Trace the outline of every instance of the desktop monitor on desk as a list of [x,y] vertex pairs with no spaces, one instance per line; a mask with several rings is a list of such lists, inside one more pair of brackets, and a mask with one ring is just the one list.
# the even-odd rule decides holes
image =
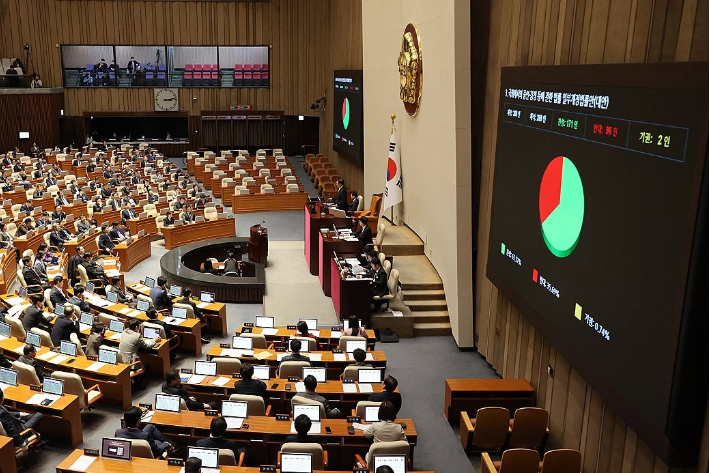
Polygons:
[[226,401],[222,401],[222,416],[227,417],[248,418],[248,403],[245,401],[228,401],[224,400]]
[[270,367],[267,365],[252,365],[254,369],[253,379],[257,379],[263,381],[268,381],[270,378]]
[[39,334],[32,332],[28,332],[26,335],[26,344],[32,345],[36,347],[38,350],[41,346],[41,337]]
[[253,350],[253,339],[249,337],[233,336],[232,344],[232,348],[236,349],[249,350]]
[[115,304],[118,303],[118,295],[116,292],[112,291],[108,291],[106,295],[107,300],[110,302]]
[[210,303],[214,303],[215,301],[215,295],[214,293],[204,292],[204,291],[200,293],[200,300],[201,302]]
[[110,438],[103,438],[102,441],[101,457],[106,458],[131,461],[131,450],[132,444],[130,440],[126,440]]
[[299,415],[304,414],[310,419],[312,423],[317,423],[321,421],[321,412],[322,404],[293,404],[293,419],[297,418]]
[[122,333],[125,329],[125,324],[123,321],[117,320],[110,320],[109,329],[110,331],[118,333]]
[[13,386],[17,386],[17,379],[18,373],[16,370],[8,368],[0,368],[0,383]]
[[403,455],[373,455],[373,471],[375,471],[381,466],[388,466],[392,469],[394,473],[407,473],[406,464],[407,466],[407,455],[401,454]]
[[281,455],[281,473],[313,473],[312,454],[298,453],[289,453],[283,452]]
[[64,394],[64,380],[56,379],[58,378],[45,377],[43,381],[42,388],[42,392],[47,394],[60,395],[60,396]]
[[367,341],[365,340],[347,340],[346,343],[346,353],[352,353],[358,348],[364,350],[362,351],[367,351]]
[[326,378],[326,368],[322,367],[303,367],[302,372],[302,379],[305,379],[308,375],[314,376],[318,383],[326,383],[327,379]]
[[98,352],[98,361],[104,363],[113,365],[117,365],[118,361],[118,351],[112,349],[100,348]]
[[72,357],[77,357],[77,344],[66,340],[62,340],[60,344],[60,353]]
[[255,326],[257,327],[264,328],[274,328],[274,317],[258,316],[256,316]]
[[182,292],[182,286],[172,285],[170,287],[170,294],[177,297],[181,296]]
[[379,422],[379,412],[380,406],[365,406],[365,410],[364,423],[372,423]]
[[217,366],[216,362],[200,361],[195,361],[195,375],[213,376],[217,376]]
[[11,329],[8,323],[0,322],[0,336],[2,336],[8,339],[11,335]]
[[183,320],[187,319],[187,309],[185,308],[177,307],[173,307],[172,310],[171,316],[174,318]]
[[358,372],[358,376],[357,383],[368,383],[373,384],[382,382],[382,370],[378,369],[366,369],[359,369]]
[[144,285],[149,288],[151,288],[155,287],[155,279],[150,277],[145,277],[144,281]]
[[180,404],[181,398],[177,395],[171,395],[167,394],[157,393],[155,399],[155,410],[179,413],[180,411]]
[[192,447],[188,447],[187,452],[187,458],[193,457],[198,458],[202,461],[202,468],[218,469],[219,465],[219,449],[215,448]]
[[143,333],[143,338],[150,339],[155,339],[156,337],[160,337],[160,332],[159,328],[144,326],[142,327]]
[[136,309],[145,312],[150,308],[150,304],[148,301],[144,300],[138,299],[136,305]]
[[298,321],[301,322],[301,321],[305,322],[309,331],[313,330],[317,330],[318,323],[318,319],[308,318],[302,318]]

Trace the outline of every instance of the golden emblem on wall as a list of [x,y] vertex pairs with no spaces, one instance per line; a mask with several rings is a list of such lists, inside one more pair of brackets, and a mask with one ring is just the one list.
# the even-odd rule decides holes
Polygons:
[[402,38],[401,49],[398,60],[400,79],[400,97],[408,114],[412,116],[416,115],[420,104],[423,84],[422,52],[421,48],[419,35],[415,26],[410,23],[406,27]]

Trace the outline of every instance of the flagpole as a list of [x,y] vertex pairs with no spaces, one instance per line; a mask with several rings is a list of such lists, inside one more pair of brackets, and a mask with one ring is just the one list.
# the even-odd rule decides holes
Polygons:
[[[391,114],[391,130],[390,134],[392,135],[394,133],[395,127],[394,123],[396,118],[396,114]],[[390,220],[391,224],[397,226],[394,222],[393,215],[393,210],[394,206],[389,207],[391,211]]]

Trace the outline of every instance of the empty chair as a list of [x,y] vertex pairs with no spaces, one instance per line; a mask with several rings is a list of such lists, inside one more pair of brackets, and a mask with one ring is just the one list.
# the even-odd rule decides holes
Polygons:
[[292,176],[293,174],[291,169],[289,168],[282,168],[280,171],[280,175],[283,176]]
[[93,404],[103,397],[103,394],[99,385],[95,384],[89,388],[85,389],[80,376],[74,373],[65,372],[56,369],[52,374],[53,377],[59,379],[64,380],[64,393],[73,394],[79,398],[79,405],[80,409],[90,408]]
[[[374,401],[359,401],[356,406],[354,411],[354,415],[360,417],[361,419],[365,419],[365,413],[366,407],[378,407],[383,403]],[[359,368],[358,366],[354,368]]]
[[253,76],[252,69],[252,65],[250,64],[244,64],[244,78],[243,83],[248,86],[253,84],[252,83]]
[[[19,339],[26,339],[26,333],[22,321],[16,318],[12,317],[6,317],[5,320],[8,325],[10,325],[10,336]],[[18,271],[18,275],[20,274]]]
[[486,407],[478,410],[475,419],[471,420],[467,412],[462,411],[460,415],[460,428],[461,440],[464,450],[471,448],[484,451],[493,451],[498,450],[503,447],[509,430],[510,412],[508,409],[500,407]]
[[216,207],[212,206],[213,207],[205,207],[204,212],[204,216],[205,220],[217,220],[218,218],[218,213]]
[[268,64],[262,64],[262,71],[261,73],[262,85],[268,85],[269,75],[269,68]]
[[544,447],[545,440],[547,432],[548,417],[548,413],[545,409],[533,407],[518,408],[514,414],[508,446],[512,448],[529,448],[536,449]]
[[261,194],[272,194],[274,193],[274,189],[272,185],[268,184],[262,184],[261,187]]
[[283,444],[278,454],[277,463],[277,467],[280,467],[281,457],[281,453],[303,453],[311,455],[312,463],[312,468],[315,470],[324,470],[328,468],[328,460],[327,451],[324,451],[322,446],[317,443],[309,443],[289,442]]
[[241,394],[231,394],[229,400],[232,401],[243,401],[247,402],[247,408],[248,416],[269,416],[271,412],[271,406],[266,406],[264,400],[261,396]]
[[297,193],[299,192],[299,188],[297,184],[294,184],[290,183],[286,185],[286,192],[289,193]]
[[578,450],[568,449],[558,449],[546,452],[543,458],[542,467],[539,473],[579,473],[581,470],[581,454]]
[[270,169],[261,167],[259,170],[259,177],[267,177],[271,175]]
[[53,344],[51,338],[50,333],[37,327],[30,328],[30,332],[40,335],[40,345],[51,349],[57,348]]
[[224,357],[216,357],[211,360],[216,363],[216,370],[217,374],[222,375],[226,375],[230,376],[234,373],[239,373],[241,368],[241,364],[240,360],[236,358]]
[[535,450],[525,449],[509,449],[504,452],[500,462],[496,462],[492,461],[488,453],[484,451],[481,456],[481,473],[538,473],[539,465],[539,454]]
[[391,272],[392,266],[390,261],[389,260],[385,260],[383,264],[383,269],[384,269],[387,276],[389,278]]
[[302,374],[302,367],[310,367],[310,363],[306,361],[282,361],[278,369],[277,377],[281,379],[287,379],[291,376],[300,378]]

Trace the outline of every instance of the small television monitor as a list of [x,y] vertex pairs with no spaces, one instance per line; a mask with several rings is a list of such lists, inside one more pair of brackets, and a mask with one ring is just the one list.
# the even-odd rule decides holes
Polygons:
[[253,378],[258,379],[262,381],[268,381],[270,378],[270,367],[267,365],[253,365],[254,371]]
[[361,369],[357,371],[358,376],[357,383],[382,383],[382,370],[378,369]]
[[281,454],[281,473],[312,473],[313,469],[312,462],[312,454],[300,453],[287,453],[285,452]]
[[[308,353],[310,350],[310,342],[306,340],[302,339],[301,340],[301,347],[300,352],[303,353]],[[289,341],[289,347],[290,345],[290,339]],[[306,338],[304,337],[299,337],[302,338]]]
[[6,338],[10,338],[10,329],[11,331],[9,324],[2,322],[0,324],[0,335]]
[[64,391],[64,381],[59,379],[48,376],[44,378],[42,386],[42,392],[47,393],[45,394],[63,395]]
[[274,328],[274,317],[258,316],[256,316],[255,326],[257,327],[264,328]]
[[180,413],[180,396],[160,393],[157,393],[155,399],[155,410]]
[[367,351],[367,341],[365,340],[349,340],[347,341],[346,342],[346,352],[348,353],[352,353],[358,348],[364,350],[362,351]]
[[110,320],[109,330],[113,332],[120,333],[122,333],[125,329],[125,324],[123,321],[117,320]]
[[118,351],[104,348],[100,348],[98,352],[98,361],[101,362],[113,365],[116,365],[118,362]]
[[309,375],[314,376],[318,383],[324,383],[327,381],[326,376],[326,368],[322,367],[303,367],[302,375],[302,379],[305,379]]
[[136,309],[145,312],[150,308],[150,303],[147,301],[138,299],[136,305]]
[[207,303],[211,303],[215,302],[215,295],[214,293],[206,292],[201,292],[200,295],[200,301],[203,302]]
[[219,466],[219,449],[215,448],[192,447],[188,447],[187,452],[187,458],[194,457],[199,458],[202,462],[202,468],[206,468],[217,469]]
[[253,339],[249,337],[233,336],[232,347],[236,349],[251,350],[253,349]]
[[379,422],[379,412],[380,406],[366,406],[365,411],[364,422],[369,423]]
[[113,291],[109,291],[106,296],[108,301],[114,303],[114,304],[118,303],[118,295],[117,293]]
[[231,417],[248,418],[248,403],[245,401],[228,401],[224,400],[226,401],[222,401],[222,415],[225,417]]
[[41,337],[39,334],[32,332],[28,332],[26,335],[26,343],[34,346],[39,349],[41,345]]
[[8,385],[17,386],[17,379],[18,373],[16,370],[8,368],[0,368],[0,383]]
[[312,319],[309,318],[305,319],[299,319],[299,322],[304,321],[302,322],[306,322],[309,331],[312,330],[317,330],[318,323],[318,319]]
[[131,459],[131,450],[132,444],[130,440],[124,440],[112,438],[103,438],[102,443],[101,456],[105,458],[130,461]]
[[18,134],[18,138],[21,139],[29,139],[30,137],[30,132],[26,131],[20,131]]
[[160,337],[160,330],[157,328],[153,327],[143,326],[142,329],[143,334],[143,338],[153,339],[157,337]]
[[88,281],[86,285],[85,290],[87,293],[92,294],[94,293],[95,286],[93,282]]
[[144,285],[149,288],[151,288],[155,287],[155,279],[150,277],[145,277],[144,281]]
[[94,322],[94,318],[93,314],[84,312],[82,312],[80,316],[80,324],[88,325],[92,325]]
[[55,311],[54,311],[56,315],[60,316],[64,314],[64,305],[62,304],[58,304],[56,305],[55,306]]
[[187,319],[187,309],[185,308],[178,307],[174,307],[172,308],[172,312],[171,314],[173,318],[180,319]]
[[77,347],[76,343],[70,342],[71,341],[62,340],[60,344],[60,353],[72,357],[77,357]]
[[217,374],[217,365],[215,362],[201,361],[195,361],[195,375],[216,376]]
[[170,294],[177,297],[181,296],[182,292],[182,286],[172,285],[170,287]]
[[407,455],[403,454],[399,455],[373,455],[373,468],[375,472],[380,466],[389,466],[394,473],[407,473]]
[[312,422],[321,422],[321,404],[293,404],[293,415],[294,419],[300,415],[304,414],[308,416]]

